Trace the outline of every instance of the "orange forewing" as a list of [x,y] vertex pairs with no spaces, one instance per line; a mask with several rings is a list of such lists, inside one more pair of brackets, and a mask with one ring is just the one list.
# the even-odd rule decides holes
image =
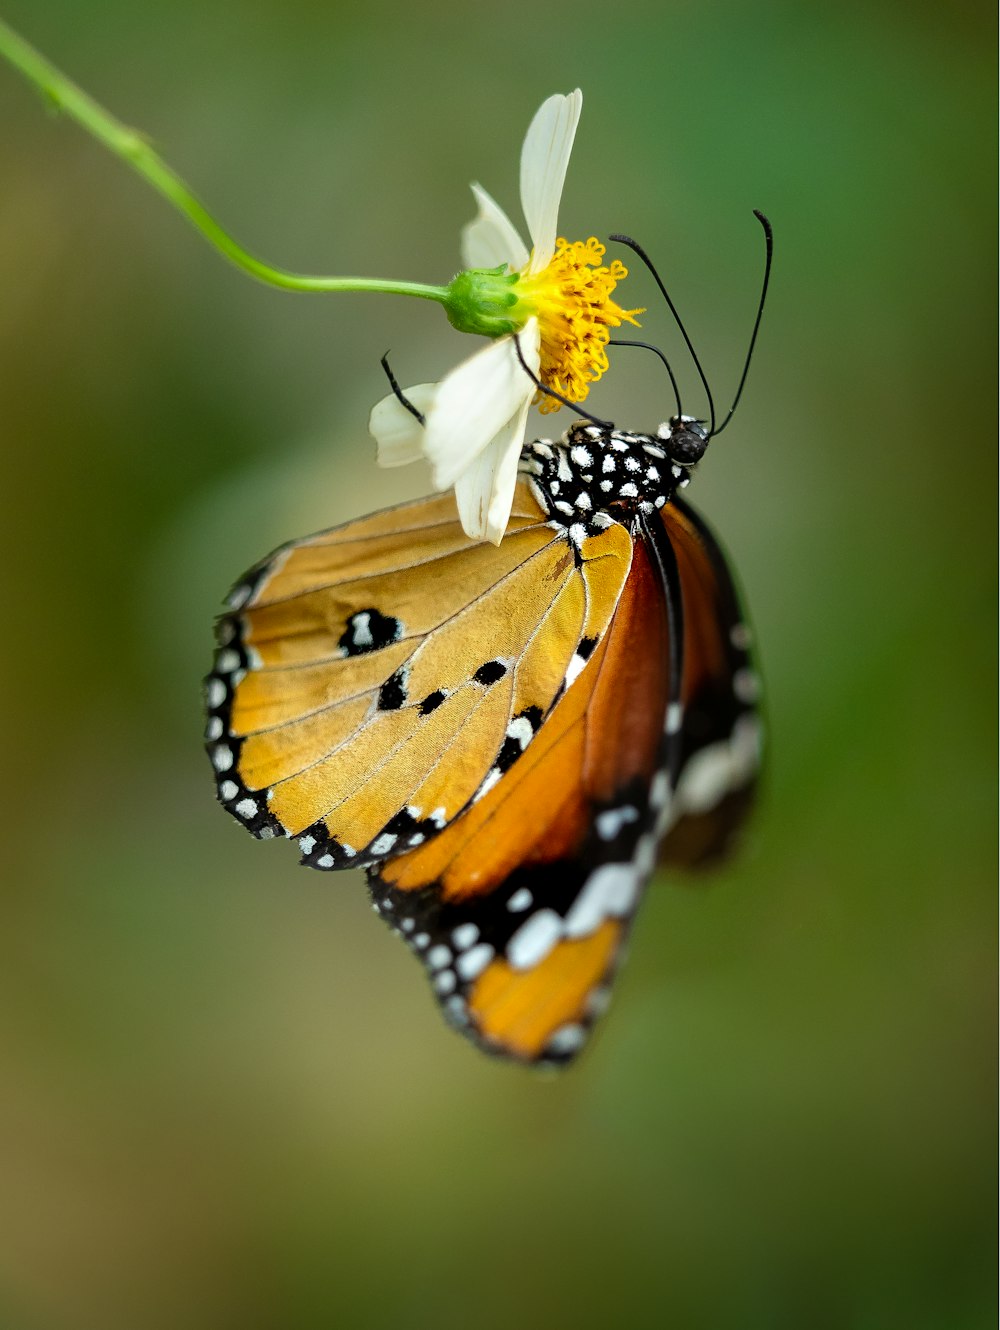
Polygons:
[[669,641],[665,602],[644,544],[633,545],[632,565],[609,630],[581,675],[561,699],[527,751],[501,781],[433,841],[388,862],[379,873],[384,882],[401,890],[416,890],[435,883],[445,900],[452,902],[493,891],[519,866],[551,862],[578,854],[589,834],[594,804],[609,802],[634,780],[649,782],[655,769],[669,685],[666,663]]
[[[291,544],[257,567],[237,594],[238,605],[220,622],[221,644],[209,690],[222,751],[215,753],[221,798],[260,835],[284,834],[305,841],[304,853],[321,868],[386,857],[383,842],[431,841],[470,801],[491,770],[513,719],[530,714],[536,726],[560,693],[580,641],[602,638],[628,572],[632,540],[618,524],[591,534],[576,551],[562,527],[548,523],[527,483],[518,486],[511,523],[501,547],[468,541],[461,529],[453,496],[418,501]],[[477,671],[488,662],[501,662],[500,681],[479,682]]]

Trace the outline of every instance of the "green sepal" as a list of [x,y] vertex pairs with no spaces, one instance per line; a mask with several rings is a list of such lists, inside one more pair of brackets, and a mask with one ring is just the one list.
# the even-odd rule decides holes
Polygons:
[[494,269],[486,270],[481,269],[465,270],[456,275],[447,288],[447,299],[443,302],[449,321],[458,331],[496,338],[520,331],[530,316],[530,311],[525,309],[518,310],[519,297],[515,289],[520,277],[520,273],[508,271],[507,266],[503,264]]

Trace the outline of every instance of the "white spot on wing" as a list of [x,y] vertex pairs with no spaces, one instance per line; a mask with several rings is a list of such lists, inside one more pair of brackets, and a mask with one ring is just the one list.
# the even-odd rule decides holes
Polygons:
[[461,951],[473,946],[479,939],[479,928],[473,922],[466,922],[455,928],[452,933],[452,940],[456,948]]
[[507,958],[514,969],[529,969],[541,962],[553,948],[561,935],[563,922],[559,915],[550,909],[543,909],[529,917],[511,938],[507,946]]
[[620,917],[628,913],[637,900],[640,874],[636,867],[630,864],[605,864],[591,873],[565,919],[565,932],[568,937],[581,937],[591,934],[609,917]]
[[760,762],[762,743],[762,734],[760,722],[755,715],[750,714],[739,717],[735,724],[731,740],[735,772],[739,783],[744,783],[752,777]]
[[664,809],[670,801],[671,789],[668,775],[665,770],[661,770],[656,773],[650,786],[649,799],[651,806],[656,809]]
[[483,941],[465,952],[457,959],[455,967],[459,975],[463,980],[470,981],[476,978],[483,971],[493,958],[494,954],[494,948]]
[[549,1040],[545,1051],[551,1054],[568,1054],[576,1051],[585,1043],[586,1033],[584,1027],[578,1024],[567,1024],[557,1029]]
[[219,744],[214,750],[212,756],[213,764],[218,772],[223,772],[228,770],[233,766],[234,759],[232,751],[228,746]]
[[728,742],[720,742],[703,749],[692,757],[681,776],[678,791],[682,806],[686,812],[698,814],[710,810],[721,800],[731,786],[730,776],[731,764]]
[[638,820],[638,810],[630,805],[618,808],[606,810],[598,814],[595,820],[596,829],[600,838],[604,840],[612,840],[625,825]]
[[369,646],[373,644],[373,638],[370,628],[370,613],[366,611],[355,613],[352,619],[352,640],[355,646]]
[[566,686],[569,687],[573,683],[583,670],[587,663],[585,659],[578,654],[574,653],[567,668],[566,675]]
[[502,773],[498,767],[494,767],[489,772],[483,781],[474,797],[473,802],[476,802],[486,795],[500,779]]
[[733,691],[738,700],[747,705],[752,705],[758,700],[759,692],[759,681],[755,672],[749,668],[743,668],[736,672],[732,680]]
[[728,792],[748,783],[759,763],[760,741],[760,728],[755,716],[746,715],[739,718],[729,740],[715,743],[694,754],[682,772],[678,785],[678,801],[683,811],[696,814],[710,811]]
[[530,720],[525,716],[520,716],[511,721],[506,730],[506,735],[516,741],[523,751],[531,739],[534,732]]

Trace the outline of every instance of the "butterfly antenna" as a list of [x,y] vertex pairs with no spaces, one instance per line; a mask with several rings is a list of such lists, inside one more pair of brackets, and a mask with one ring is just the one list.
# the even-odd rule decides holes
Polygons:
[[755,208],[753,213],[762,226],[765,234],[766,254],[765,267],[759,303],[742,374],[734,400],[725,419],[717,430],[710,431],[710,437],[717,435],[727,426],[733,415],[739,401],[747,378],[750,362],[755,345],[761,320],[768,288],[773,254],[773,233],[771,225],[767,217]]
[[399,385],[389,365],[388,358],[388,352],[386,352],[381,359],[380,363],[388,379],[393,393],[401,404],[423,427],[426,423],[425,416],[405,395]]
[[659,357],[667,372],[674,391],[678,416],[682,415],[681,399],[677,382],[674,374],[663,352],[657,346],[642,341],[622,339],[609,339],[608,346],[637,347],[649,350]]
[[518,335],[514,334],[513,339],[517,356],[523,370],[541,392],[567,406],[578,415],[602,429],[612,430],[614,426],[612,422],[600,419],[583,409],[556,390],[549,387],[542,383],[528,365],[523,355]]
[[663,282],[647,254],[637,242],[625,234],[616,233],[609,236],[610,240],[624,244],[633,250],[649,270],[657,284],[680,331],[697,370],[708,399],[710,418],[709,438],[715,433],[715,408],[710,388],[702,366],[675,306],[667,291]]

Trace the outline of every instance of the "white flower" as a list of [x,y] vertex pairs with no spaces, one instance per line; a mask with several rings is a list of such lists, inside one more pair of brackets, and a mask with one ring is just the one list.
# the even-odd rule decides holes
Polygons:
[[[395,467],[425,456],[432,464],[434,485],[442,491],[454,485],[462,527],[471,538],[500,543],[509,518],[528,411],[537,388],[518,360],[513,334],[492,341],[436,383],[404,388],[404,394],[426,418],[423,427],[392,393],[377,404],[371,413],[370,429],[377,442],[379,465]],[[580,253],[558,273],[551,270],[557,253],[558,208],[582,105],[582,94],[578,89],[568,96],[556,95],[546,100],[534,117],[522,146],[520,174],[521,201],[532,243],[531,255],[504,211],[478,184],[472,186],[480,214],[462,230],[462,258],[469,269],[494,269],[505,264],[518,275],[514,288],[514,316],[524,362],[553,387],[572,377],[563,355],[546,378],[543,342],[546,304],[565,304],[567,268],[581,272]],[[591,345],[590,379],[597,378],[607,362],[601,344],[596,359]],[[618,264],[610,288],[624,270]],[[560,255],[573,248],[559,241]],[[592,248],[583,262],[594,263]]]

